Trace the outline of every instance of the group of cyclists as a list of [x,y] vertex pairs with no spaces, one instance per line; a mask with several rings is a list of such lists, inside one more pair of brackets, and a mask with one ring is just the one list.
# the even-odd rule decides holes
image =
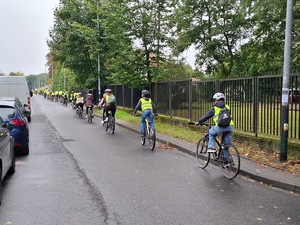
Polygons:
[[[86,112],[86,118],[88,113],[88,108],[90,108],[93,114],[93,109],[96,102],[93,97],[92,93],[88,93],[85,98],[82,92],[77,92],[71,91],[70,93],[66,91],[67,92],[59,91],[51,91],[47,89],[45,89],[42,94],[43,94],[44,98],[49,100],[52,101],[59,102],[67,105],[67,102],[70,102],[74,109],[78,111],[80,106],[82,110],[83,110],[85,106]],[[113,94],[111,89],[106,89],[102,99],[101,100],[98,105],[98,107],[103,109],[103,119],[102,123],[107,122],[108,116],[108,112],[110,111],[112,112],[112,116],[115,117],[116,109],[117,109],[115,96]]]
[[[232,139],[233,129],[234,124],[232,120],[230,122],[227,126],[223,127],[218,126],[217,120],[221,109],[225,107],[229,109],[229,106],[225,103],[226,101],[225,94],[218,92],[213,95],[213,107],[202,117],[199,120],[195,125],[200,125],[212,117],[215,125],[209,132],[208,152],[215,152],[215,147],[214,145],[216,136],[220,135],[221,133],[226,132],[227,134],[224,140],[224,144],[230,144]],[[48,98],[52,101],[54,100],[58,102],[59,100],[63,101],[69,101],[75,103],[75,109],[86,107],[86,116],[88,113],[88,107],[90,107],[93,113],[93,108],[95,104],[92,94],[88,93],[85,99],[81,92],[72,92],[69,94],[68,92],[56,91],[52,92],[46,89],[44,92],[44,98]],[[145,127],[144,122],[147,117],[150,125],[155,129],[153,116],[156,112],[156,108],[153,102],[150,97],[150,92],[147,90],[141,90],[141,97],[136,106],[132,115],[136,115],[137,110],[141,109],[142,113],[140,126],[141,136],[145,136]],[[103,114],[103,118],[102,123],[107,122],[108,118],[108,112],[111,111],[113,117],[115,117],[116,109],[117,109],[116,100],[115,96],[113,94],[111,89],[106,89],[102,99],[97,106],[104,109]]]

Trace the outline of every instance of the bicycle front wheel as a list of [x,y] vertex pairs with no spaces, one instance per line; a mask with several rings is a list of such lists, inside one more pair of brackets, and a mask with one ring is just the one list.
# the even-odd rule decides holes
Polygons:
[[150,150],[154,150],[156,142],[156,138],[155,129],[150,126],[149,127],[148,136],[148,140],[149,148]]
[[205,168],[206,168],[210,160],[210,153],[207,153],[208,139],[206,137],[202,137],[198,142],[196,150],[196,157],[200,168],[204,169]]
[[[234,145],[230,144],[223,147],[225,148],[221,150],[221,161],[220,165],[222,169],[223,174],[226,178],[231,179],[235,178],[239,172],[240,168],[240,157],[237,149]],[[228,151],[227,153],[224,151]],[[228,154],[229,152],[229,156]]]

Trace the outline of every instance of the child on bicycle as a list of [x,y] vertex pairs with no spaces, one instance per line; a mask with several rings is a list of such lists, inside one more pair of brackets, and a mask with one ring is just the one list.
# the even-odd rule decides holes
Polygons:
[[89,93],[83,103],[86,107],[86,118],[88,114],[88,108],[89,106],[93,114],[93,110],[94,102],[92,94]]
[[116,99],[114,95],[113,94],[111,89],[106,89],[102,99],[100,102],[98,106],[101,108],[104,107],[104,110],[103,115],[105,115],[105,119],[103,118],[104,119],[101,123],[107,122],[108,120],[108,112],[111,111],[113,119],[115,116],[116,110],[117,108],[116,103]]
[[80,106],[83,111],[83,101],[84,103],[83,97],[81,92],[78,92],[78,94],[76,100],[76,111],[78,111],[78,107]]
[[142,137],[145,136],[145,120],[147,117],[149,121],[149,125],[154,129],[154,123],[153,116],[155,112],[156,114],[156,108],[152,101],[150,97],[150,94],[148,90],[143,90],[141,93],[141,97],[134,110],[133,115],[136,115],[137,110],[140,109],[142,110],[142,116],[140,125],[141,135]]
[[[219,135],[225,132],[226,132],[226,134],[223,138],[223,144],[230,144],[232,140],[233,128],[234,123],[232,119],[231,118],[230,122],[228,126],[222,126],[222,127],[218,125],[218,117],[221,110],[225,107],[229,110],[230,108],[225,102],[225,95],[222,93],[218,92],[213,95],[213,98],[214,106],[202,117],[199,120],[195,125],[200,125],[204,122],[212,117],[215,125],[209,131],[209,135],[208,148],[207,152],[210,153],[216,152],[215,145],[215,138]],[[229,159],[230,157],[229,152],[225,150],[224,153],[225,160]]]

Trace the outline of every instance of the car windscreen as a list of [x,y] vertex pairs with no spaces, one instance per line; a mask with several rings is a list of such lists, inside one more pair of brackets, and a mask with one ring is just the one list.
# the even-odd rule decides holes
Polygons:
[[0,106],[0,117],[5,120],[6,119],[10,119],[15,118],[17,112],[16,111],[13,107],[5,106]]

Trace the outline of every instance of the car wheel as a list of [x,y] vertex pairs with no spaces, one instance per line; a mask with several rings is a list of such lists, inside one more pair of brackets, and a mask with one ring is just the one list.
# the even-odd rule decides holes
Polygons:
[[27,143],[25,147],[24,145],[24,147],[20,149],[21,151],[19,152],[23,155],[28,155],[29,153],[29,143]]
[[31,122],[31,117],[27,117],[28,122]]
[[11,175],[15,173],[15,161],[16,157],[15,159],[15,153],[12,154],[14,154],[13,157],[11,167],[9,169],[8,174]]

